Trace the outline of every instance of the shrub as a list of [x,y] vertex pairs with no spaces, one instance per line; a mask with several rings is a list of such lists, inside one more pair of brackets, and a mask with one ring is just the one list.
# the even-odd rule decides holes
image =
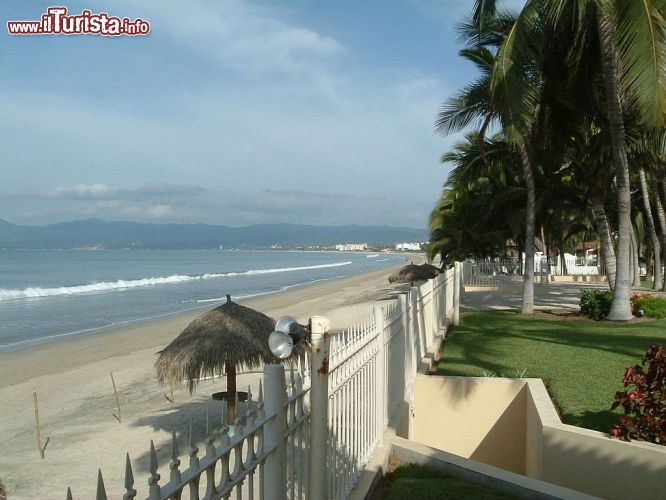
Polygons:
[[609,290],[592,289],[594,290],[581,290],[580,304],[581,312],[584,315],[598,321],[603,319],[608,315],[613,297],[613,293]]
[[620,424],[612,427],[610,431],[611,436],[629,440],[633,439],[646,441],[666,446],[666,353],[662,344],[649,347],[640,364],[626,368],[623,378],[623,386],[630,389],[617,392],[611,410],[621,406],[624,411],[624,415],[620,417]]
[[660,319],[666,318],[666,299],[650,295],[651,294],[634,294],[631,300],[633,313],[637,316],[643,316]]

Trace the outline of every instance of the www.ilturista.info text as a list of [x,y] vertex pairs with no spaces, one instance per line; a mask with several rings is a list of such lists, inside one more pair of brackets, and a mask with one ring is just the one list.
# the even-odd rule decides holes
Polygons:
[[89,10],[84,10],[78,15],[67,15],[67,7],[49,7],[46,13],[42,15],[40,21],[7,21],[9,35],[38,35],[61,34],[71,35],[88,34],[108,36],[135,35],[147,35],[150,31],[150,24],[139,17],[133,21],[126,17],[122,19],[105,13],[94,14]]

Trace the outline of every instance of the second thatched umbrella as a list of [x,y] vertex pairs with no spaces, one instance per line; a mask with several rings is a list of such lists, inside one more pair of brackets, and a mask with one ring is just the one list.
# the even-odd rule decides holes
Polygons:
[[440,272],[438,268],[429,264],[416,265],[411,263],[396,271],[388,278],[390,283],[406,283],[418,281],[426,281],[437,276]]
[[250,308],[232,302],[231,297],[227,294],[227,302],[193,320],[165,349],[161,351],[155,365],[158,379],[162,383],[179,383],[186,379],[191,394],[202,376],[221,374],[224,369],[227,376],[227,401],[229,405],[229,418],[235,419],[236,369],[242,366],[252,368],[260,366],[264,362],[278,362],[279,360],[272,355],[268,347],[268,337],[274,329],[275,321],[267,315]]

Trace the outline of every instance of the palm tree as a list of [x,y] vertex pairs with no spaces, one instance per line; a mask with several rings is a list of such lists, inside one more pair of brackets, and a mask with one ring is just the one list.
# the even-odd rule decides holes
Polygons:
[[[536,90],[533,86],[521,96],[522,110],[521,118],[528,117],[524,122],[518,123],[513,108],[508,108],[502,95],[492,93],[491,82],[496,67],[495,53],[488,48],[497,45],[503,38],[503,32],[513,21],[513,17],[506,14],[498,15],[494,0],[476,0],[471,22],[461,26],[461,32],[472,46],[461,51],[461,56],[475,63],[481,72],[481,76],[444,104],[436,120],[436,130],[445,135],[452,132],[461,130],[475,121],[480,123],[480,138],[484,135],[487,128],[494,122],[500,125],[507,139],[516,149],[520,157],[527,198],[525,214],[524,250],[525,254],[522,313],[529,314],[533,313],[534,295],[534,263],[536,192],[533,173],[533,154],[529,135],[535,112]],[[520,74],[526,82],[525,76],[532,68],[528,68]]]
[[521,185],[517,156],[499,135],[489,139],[481,139],[478,133],[467,134],[466,140],[456,143],[452,150],[442,156],[442,163],[449,163],[454,166],[447,180],[443,194],[431,214],[429,227],[431,232],[429,251],[430,261],[439,255],[443,263],[471,256],[482,257],[503,254],[507,240],[516,238],[516,217],[524,203],[524,190]]
[[653,289],[658,290],[662,287],[661,245],[657,233],[650,201],[650,196],[645,169],[641,166],[639,169],[639,175],[641,190],[641,196],[643,203],[644,216],[654,255],[654,272]]
[[[507,104],[519,120],[525,116],[525,104],[521,102],[524,89],[531,85],[521,72],[522,63],[532,56],[535,36],[552,36],[554,32],[570,37],[572,50],[568,56],[575,62],[571,69],[571,78],[590,78],[584,71],[577,53],[588,39],[590,26],[596,27],[612,148],[615,177],[618,225],[617,269],[614,296],[608,320],[626,320],[632,317],[629,299],[631,283],[630,279],[631,211],[629,176],[623,117],[623,104],[635,106],[647,127],[663,127],[666,108],[666,88],[663,19],[665,0],[528,0],[511,30],[507,35],[497,55],[496,66],[500,69],[493,72],[492,93],[505,96]],[[542,29],[544,20],[551,29]]]
[[[661,185],[662,189],[666,190],[666,128],[660,132],[653,135],[652,139],[655,167],[655,178],[661,181]],[[659,186],[657,181],[654,190],[654,197],[657,216],[660,226],[660,234],[662,250],[664,253],[664,257],[663,261],[666,261],[666,215]],[[662,291],[666,291],[666,279],[663,280]]]

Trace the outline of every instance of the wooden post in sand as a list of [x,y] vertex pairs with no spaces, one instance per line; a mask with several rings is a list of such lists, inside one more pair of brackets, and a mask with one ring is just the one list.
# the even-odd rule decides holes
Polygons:
[[166,398],[169,403],[174,403],[173,387],[173,383],[171,381],[170,384],[170,396],[165,393],[164,392],[164,397]]
[[113,386],[115,399],[116,399],[118,414],[113,414],[113,416],[117,419],[120,424],[121,422],[121,413],[119,400],[116,385],[114,379],[112,371],[110,374]]
[[37,394],[37,390],[33,388],[33,394],[35,415],[35,419],[37,440],[37,445],[41,458],[43,459],[45,458],[44,451],[44,447],[42,446],[40,425],[39,420],[39,415]]

